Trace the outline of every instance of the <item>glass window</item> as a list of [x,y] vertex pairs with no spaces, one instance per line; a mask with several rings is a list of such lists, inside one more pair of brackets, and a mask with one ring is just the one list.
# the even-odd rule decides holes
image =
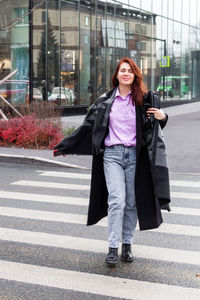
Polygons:
[[[33,79],[33,93],[37,99],[42,97],[43,100],[54,100],[64,106],[83,105],[90,105],[100,95],[111,87],[110,80],[117,63],[123,56],[130,56],[142,70],[144,81],[151,90],[156,90],[167,99],[191,98],[198,94],[196,87],[198,76],[198,68],[195,64],[199,62],[200,38],[200,2],[196,0],[110,0],[103,1],[78,0],[50,0],[33,13],[32,75]],[[1,78],[17,67],[19,73],[14,77],[15,82],[7,82],[3,89],[12,91],[5,94],[8,99],[14,102],[18,101],[28,101],[26,88],[29,84],[29,19],[26,15],[16,26],[8,31],[0,31],[1,40],[0,49],[0,62],[4,62],[4,69]],[[6,0],[9,8],[6,12],[5,1],[0,1],[0,23],[5,23],[26,13],[29,0],[17,1],[18,5],[13,5],[14,1]],[[161,64],[167,59],[162,56],[169,56],[169,63],[166,67]],[[32,0],[33,5],[39,4],[41,0]]]
[[140,34],[141,24],[135,24],[135,32],[139,34]]
[[168,13],[169,7],[168,8],[169,4],[169,1],[168,0],[164,0],[163,3],[163,10],[161,11],[163,11],[162,15],[166,17],[168,17]]
[[89,26],[89,16],[84,16],[84,24],[85,26]]
[[[182,60],[181,56],[182,52],[181,51],[182,35],[181,24],[176,22],[174,22],[174,30],[173,49],[173,57],[171,60],[171,64],[173,77],[175,77],[180,78],[181,74],[181,60]],[[181,81],[177,79],[178,80],[173,79],[172,81],[173,93],[174,97],[177,98],[181,98]]]
[[182,0],[182,13],[183,11],[182,16],[182,22],[187,23],[185,24],[189,24],[189,20],[190,14],[189,16],[190,10],[190,0]]
[[46,22],[46,15],[47,17],[46,11],[42,11],[41,14],[42,12],[42,21],[43,23]]
[[[152,5],[152,12],[159,15],[162,15],[163,7],[163,0],[158,1],[157,0],[153,0]],[[165,1],[167,0],[164,0]]]
[[147,26],[145,25],[139,24],[135,24],[135,32],[142,35],[146,35],[147,33]]
[[141,51],[146,51],[147,49],[147,43],[145,42],[141,42],[141,46],[140,47]]
[[[56,0],[52,0],[47,3],[45,8],[41,8],[37,10],[33,13],[33,54],[32,58],[33,70],[33,87],[40,90],[44,101],[48,101],[54,87],[60,87],[60,39],[66,39],[63,34],[61,38],[59,27],[60,20],[60,16],[58,4]],[[38,1],[33,1],[33,5],[37,5]],[[59,98],[59,95],[56,96]]]
[[182,25],[182,44],[181,67],[181,95],[182,99],[186,99],[191,98],[190,77],[189,75],[190,69],[190,60],[189,41],[189,26],[185,25]]
[[174,19],[174,1],[177,1],[175,0],[168,0],[168,18],[173,19]]
[[168,19],[164,18],[162,18],[162,40],[165,40],[167,44],[168,34]]
[[[60,102],[62,105],[69,106],[80,104],[80,78],[79,65],[80,61],[79,38],[80,40],[79,31],[79,20],[78,1],[67,1],[71,3],[68,3],[65,1],[61,1],[61,10],[60,15],[61,29],[60,54],[61,52],[60,61],[60,88],[61,98]],[[82,28],[85,28],[85,21],[84,17],[89,17],[82,13],[80,22],[82,22]],[[82,36],[82,43],[84,46],[87,38],[86,34]],[[85,33],[87,33],[87,28]]]
[[[18,8],[14,8],[14,14],[15,18],[19,18],[27,13],[28,9],[29,8],[23,7],[16,7]],[[28,15],[27,15],[22,18],[22,20],[16,25],[27,24],[28,24]]]
[[197,27],[200,28],[200,3],[198,0],[197,3]]
[[84,43],[87,44],[89,43],[89,36],[88,35],[84,35]]
[[175,1],[174,2],[174,19],[177,21],[181,21],[182,17],[182,0],[177,0]]
[[[80,87],[79,88],[80,92],[79,99],[79,104],[89,104],[90,96],[88,88],[90,80],[91,61],[90,54],[90,50],[91,46],[90,41],[91,31],[90,27],[91,23],[90,18],[92,18],[91,13],[90,15],[91,10],[90,3],[92,1],[81,1],[79,16],[80,20],[79,28],[80,38],[80,42],[79,49],[80,53],[79,66],[79,83]],[[85,8],[86,4],[86,3],[83,2],[88,2],[87,9]],[[86,26],[84,25],[89,24]]]
[[174,23],[173,21],[168,19],[167,26],[167,33],[168,31],[167,40],[167,55],[171,56],[170,57],[170,58],[172,57],[173,49],[174,31]]
[[156,16],[155,19],[155,26],[156,34],[156,38],[161,39],[162,39],[162,18],[158,16]]
[[199,50],[200,50],[200,29],[196,29],[196,49]]
[[136,8],[140,9],[141,1],[139,0],[129,0],[129,5],[135,8]]
[[29,1],[20,1],[14,2],[10,0],[5,1],[0,1],[0,25],[1,29],[11,25],[11,23],[16,26],[12,26],[7,30],[0,32],[1,43],[0,44],[0,65],[4,64],[0,76],[0,80],[13,71],[17,69],[16,75],[11,78],[4,83],[1,87],[0,94],[10,102],[14,104],[17,103],[25,103],[30,98],[28,93],[29,89],[29,35],[28,16],[23,17],[17,25],[15,21],[13,24],[14,19],[22,17],[28,10]]
[[190,49],[192,50],[196,50],[197,44],[197,29],[193,27],[190,27],[190,32],[189,30],[190,34],[189,37],[190,45]]
[[141,9],[143,9],[143,10],[151,12],[152,8],[151,5],[152,7],[152,3],[151,2],[153,1],[149,0],[141,0]]
[[195,26],[197,25],[197,0],[190,0],[190,25]]

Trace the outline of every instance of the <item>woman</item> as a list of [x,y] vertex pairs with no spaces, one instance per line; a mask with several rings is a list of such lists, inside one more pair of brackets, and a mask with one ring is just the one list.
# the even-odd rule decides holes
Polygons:
[[141,71],[132,59],[123,58],[119,63],[112,78],[113,89],[100,97],[91,107],[82,125],[73,133],[54,148],[54,155],[69,154],[89,154],[93,155],[92,173],[90,199],[87,225],[93,225],[108,214],[108,232],[109,250],[105,261],[110,265],[115,265],[118,258],[118,250],[121,233],[122,235],[122,261],[131,262],[135,259],[131,251],[131,246],[136,225],[138,218],[140,230],[157,228],[162,222],[161,207],[169,209],[170,196],[169,191],[169,180],[165,149],[161,128],[166,125],[168,117],[159,107],[159,100],[156,94],[149,92],[143,82]]

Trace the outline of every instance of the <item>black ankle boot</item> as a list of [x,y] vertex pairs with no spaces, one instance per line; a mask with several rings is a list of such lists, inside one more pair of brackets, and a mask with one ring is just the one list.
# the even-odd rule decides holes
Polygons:
[[109,248],[109,251],[106,258],[106,263],[110,265],[115,265],[117,263],[118,255],[118,248]]
[[133,262],[134,258],[134,257],[131,251],[131,245],[129,244],[122,244],[122,260],[128,262]]

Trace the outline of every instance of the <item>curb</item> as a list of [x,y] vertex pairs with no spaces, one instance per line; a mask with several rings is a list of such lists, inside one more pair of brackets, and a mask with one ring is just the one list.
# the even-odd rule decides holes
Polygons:
[[73,168],[86,170],[90,170],[89,168],[77,165],[64,163],[62,162],[55,161],[48,159],[32,156],[15,155],[7,154],[0,154],[0,162],[13,163],[22,163],[32,165],[38,165],[58,167],[69,168]]

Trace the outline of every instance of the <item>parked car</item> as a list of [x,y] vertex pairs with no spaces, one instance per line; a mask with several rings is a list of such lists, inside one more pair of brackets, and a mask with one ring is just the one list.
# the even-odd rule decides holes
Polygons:
[[54,87],[51,93],[52,94],[48,96],[48,100],[51,101],[57,102],[60,98],[61,99],[61,103],[64,102],[66,104],[67,101],[67,104],[73,104],[74,100],[74,93],[72,89],[64,87]]
[[[33,92],[32,99],[35,101],[42,101],[43,99],[42,93],[39,88],[33,87]],[[30,88],[28,85],[27,92],[27,96],[29,100],[30,97]]]

